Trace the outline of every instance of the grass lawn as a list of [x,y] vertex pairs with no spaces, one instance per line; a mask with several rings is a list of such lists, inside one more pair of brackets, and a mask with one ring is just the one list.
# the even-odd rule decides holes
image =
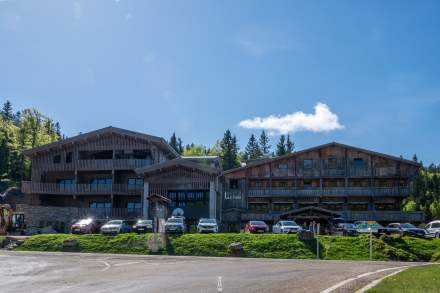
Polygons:
[[385,279],[375,287],[367,291],[369,293],[391,293],[396,292],[420,293],[418,292],[429,293],[440,292],[440,264],[438,265],[433,265],[417,267],[408,269],[398,274]]
[[[316,258],[316,240],[302,241],[296,235],[274,234],[220,233],[216,234],[199,234],[169,235],[166,247],[156,253],[160,254],[198,256],[213,256],[224,257],[233,255],[229,248],[229,244],[240,242],[243,246],[243,256],[247,257],[268,258],[280,258],[311,259]],[[152,234],[139,235],[131,233],[114,236],[106,236],[97,234],[91,235],[74,235],[68,234],[36,235],[26,239],[22,245],[15,250],[42,251],[65,251],[109,253],[151,254],[148,245],[148,241]],[[408,237],[382,237],[373,239],[373,260],[427,261],[434,261],[440,259],[440,239],[427,240]],[[369,260],[369,239],[367,235],[362,235],[358,237],[320,236],[320,258],[331,260]],[[73,249],[63,247],[64,240],[77,240],[79,245]]]

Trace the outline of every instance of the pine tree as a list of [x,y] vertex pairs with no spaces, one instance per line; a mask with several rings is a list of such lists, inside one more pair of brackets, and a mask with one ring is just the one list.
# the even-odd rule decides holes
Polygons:
[[288,133],[287,137],[286,146],[286,153],[293,153],[294,149],[294,142],[290,140],[290,136]]
[[232,135],[229,129],[224,133],[224,136],[220,143],[221,151],[221,156],[223,169],[226,170],[234,168],[239,166],[239,163],[237,158],[238,154],[238,148],[237,141],[236,137]]
[[245,149],[245,158],[249,159],[247,160],[252,160],[256,159],[261,158],[262,154],[260,147],[254,135],[255,134],[252,134],[249,139],[248,143]]
[[271,146],[269,144],[269,138],[266,134],[264,130],[263,130],[260,136],[259,140],[259,144],[262,155],[266,157],[270,156],[270,150]]
[[181,138],[179,137],[177,140],[177,146],[178,152],[181,156],[184,150],[183,143],[183,142]]
[[12,105],[10,101],[8,99],[4,104],[2,109],[1,114],[4,120],[8,121],[12,121],[14,117]]
[[412,159],[414,162],[418,162],[418,158],[416,154],[414,154]]
[[286,154],[286,146],[285,142],[286,138],[285,135],[281,135],[280,138],[280,139],[276,147],[276,156],[281,156]]
[[178,154],[179,152],[178,146],[177,142],[177,139],[175,134],[174,131],[170,139],[169,144]]
[[61,130],[60,123],[58,122],[56,122],[54,128],[55,126],[55,132],[58,138],[58,140],[63,138],[61,137],[65,137],[61,134]]

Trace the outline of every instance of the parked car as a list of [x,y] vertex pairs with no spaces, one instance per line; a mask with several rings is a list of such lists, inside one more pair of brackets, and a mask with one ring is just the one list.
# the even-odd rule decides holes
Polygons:
[[269,232],[269,228],[267,224],[263,221],[249,221],[245,226],[245,232],[248,233],[265,233]]
[[99,225],[94,219],[90,218],[86,219],[82,219],[72,224],[71,229],[71,233],[74,234],[89,234],[98,233],[99,231]]
[[358,233],[369,233],[371,232],[376,235],[386,233],[386,228],[381,225],[375,221],[358,221],[353,224],[357,227],[356,228]]
[[218,231],[218,225],[216,219],[204,218],[203,218],[199,220],[197,227],[197,232],[200,233],[208,232],[217,233]]
[[360,233],[357,231],[357,227],[355,224],[349,223],[338,223],[332,232],[333,234],[345,236],[356,236]]
[[425,237],[426,233],[425,229],[418,228],[413,225],[409,223],[391,223],[387,225],[386,229],[386,233],[389,234],[399,234],[403,236],[408,236]]
[[429,223],[425,226],[426,232],[426,237],[431,237],[440,238],[440,220],[436,220]]
[[296,233],[303,229],[302,228],[302,227],[298,225],[295,221],[280,221],[273,225],[272,230],[273,233]]
[[142,233],[153,232],[153,222],[152,220],[144,219],[140,219],[134,224],[132,228],[134,232],[138,233]]
[[172,218],[168,218],[165,224],[165,232],[168,233],[184,233],[188,230],[187,229],[184,218],[182,217],[170,217]]
[[131,231],[130,225],[125,221],[123,220],[111,220],[101,227],[101,233],[104,234],[113,234],[113,235],[121,233],[127,233]]

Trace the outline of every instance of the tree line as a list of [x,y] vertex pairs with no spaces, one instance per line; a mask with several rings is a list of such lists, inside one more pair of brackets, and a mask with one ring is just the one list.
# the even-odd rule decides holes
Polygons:
[[59,140],[62,137],[60,124],[45,116],[34,109],[25,109],[21,111],[14,111],[13,106],[10,101],[5,101],[0,111],[0,191],[8,187],[8,186],[17,185],[20,181],[29,179],[30,175],[30,162],[23,154],[23,150],[39,146]]
[[[423,211],[425,214],[427,222],[434,219],[440,219],[440,165],[437,166],[432,164],[427,167],[422,165],[421,170],[411,183],[410,190],[410,195],[404,202],[403,211]],[[416,155],[413,160],[417,160]]]
[[290,135],[281,135],[278,142],[275,147],[275,151],[271,151],[270,139],[264,130],[263,130],[258,138],[253,134],[250,136],[247,144],[243,151],[240,151],[236,136],[232,134],[228,128],[224,134],[222,139],[216,141],[213,147],[207,147],[203,145],[191,143],[191,144],[184,145],[182,139],[173,133],[169,141],[169,143],[178,154],[185,156],[220,156],[222,163],[223,170],[228,170],[240,166],[240,162],[285,155],[293,152],[295,147],[294,143],[291,139]]

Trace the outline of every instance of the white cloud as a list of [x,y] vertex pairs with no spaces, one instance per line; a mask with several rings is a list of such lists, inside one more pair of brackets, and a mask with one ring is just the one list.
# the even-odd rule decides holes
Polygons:
[[79,2],[75,1],[73,4],[73,14],[75,19],[78,19],[82,17],[82,10],[81,6]]
[[126,21],[130,21],[133,17],[131,13],[126,13],[128,14],[125,14],[124,18]]
[[254,129],[263,129],[268,131],[270,135],[284,134],[302,131],[323,132],[327,132],[345,128],[345,126],[341,125],[338,120],[338,116],[334,113],[332,113],[329,107],[325,104],[318,102],[314,108],[315,112],[311,114],[308,114],[301,111],[296,112],[282,116],[271,115],[267,117],[257,117],[245,120],[239,122],[239,126],[243,128]]
[[245,51],[247,53],[253,56],[261,56],[265,54],[267,50],[264,46],[254,41],[242,39],[238,39],[237,42],[241,49]]

